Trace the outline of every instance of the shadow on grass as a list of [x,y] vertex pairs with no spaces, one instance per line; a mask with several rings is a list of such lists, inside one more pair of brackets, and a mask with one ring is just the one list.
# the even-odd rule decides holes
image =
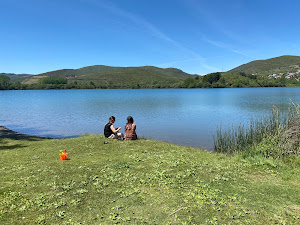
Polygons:
[[17,144],[9,145],[10,141],[8,140],[13,140],[32,141],[41,141],[50,138],[37,137],[15,132],[8,129],[3,129],[1,130],[0,131],[0,151],[3,150],[9,150],[27,147],[27,146],[24,142]]
[[1,139],[5,139],[18,140],[36,141],[39,141],[47,139],[52,139],[50,138],[38,137],[25,135],[23,134],[16,134],[10,135],[10,134],[8,135],[0,135],[0,142],[1,144]]
[[27,147],[26,142],[23,142],[15,144],[10,143],[10,140],[16,140],[33,141],[41,141],[47,139],[45,138],[38,137],[26,136],[28,137],[22,136],[13,136],[15,137],[5,138],[0,137],[0,151],[3,150],[10,150],[14,149],[23,148]]
[[0,151],[3,150],[11,150],[21,148],[27,147],[27,146],[20,144],[14,144],[16,145],[4,146],[0,146]]
[[1,126],[0,127],[0,142],[1,144],[1,140],[5,139],[20,140],[37,141],[43,140],[46,139],[50,139],[48,138],[40,137],[27,135],[25,134],[16,132],[9,129],[5,127]]

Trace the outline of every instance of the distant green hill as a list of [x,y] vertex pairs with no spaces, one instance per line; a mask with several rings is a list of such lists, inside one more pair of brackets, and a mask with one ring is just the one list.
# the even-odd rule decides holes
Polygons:
[[4,75],[9,77],[12,82],[19,81],[21,81],[29,77],[34,76],[31,74],[22,74],[6,73],[0,73],[0,75]]
[[96,65],[77,69],[66,69],[54,71],[49,72],[33,76],[23,81],[24,84],[38,84],[42,79],[47,78],[59,77],[60,78],[66,78],[68,86],[75,85],[77,89],[79,85],[86,86],[94,86],[98,88],[142,88],[165,87],[170,87],[174,84],[194,76],[175,68],[169,68],[165,69],[151,66],[137,67],[112,67],[100,65]]
[[233,69],[227,72],[235,73],[242,72],[244,72],[248,74],[263,75],[267,75],[276,73],[280,73],[295,72],[299,70],[300,70],[300,56],[296,56],[284,55],[286,56],[282,56],[268,59],[264,60],[257,60],[244,64]]
[[[112,89],[143,88],[216,88],[239,87],[273,87],[300,86],[300,56],[289,56],[288,55],[264,60],[257,60],[244,64],[224,73],[214,73],[203,76],[194,75],[186,73],[179,69],[173,68],[161,68],[152,66],[134,67],[113,67],[101,65],[90,66],[77,69],[65,69],[48,72],[32,76],[23,76],[22,83],[17,82],[22,80],[14,80],[14,75],[10,76],[12,82],[6,89],[90,89],[99,88],[103,89],[108,88]],[[272,79],[266,76],[272,74],[277,74],[279,73],[285,74]],[[285,77],[288,72],[295,73],[289,77]]]

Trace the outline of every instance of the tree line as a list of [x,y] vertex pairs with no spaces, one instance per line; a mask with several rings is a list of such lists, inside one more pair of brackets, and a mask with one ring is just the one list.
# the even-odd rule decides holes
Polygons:
[[298,77],[291,79],[286,79],[284,76],[279,79],[269,79],[265,76],[253,75],[247,74],[243,72],[235,73],[225,73],[218,72],[192,78],[189,78],[177,84],[178,87],[183,88],[230,88],[253,87],[277,87],[296,86],[300,86],[300,83]]
[[10,88],[10,84],[11,85],[9,76],[4,75],[0,75],[0,90],[7,90]]

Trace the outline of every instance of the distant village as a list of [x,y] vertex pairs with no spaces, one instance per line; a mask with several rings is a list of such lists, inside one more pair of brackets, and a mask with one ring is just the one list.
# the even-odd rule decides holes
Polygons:
[[[295,72],[281,73],[268,75],[268,79],[274,79],[272,78],[278,79],[282,77],[285,77],[287,79],[295,78],[296,75],[300,74],[300,70],[299,70]],[[299,81],[297,78],[296,79]]]

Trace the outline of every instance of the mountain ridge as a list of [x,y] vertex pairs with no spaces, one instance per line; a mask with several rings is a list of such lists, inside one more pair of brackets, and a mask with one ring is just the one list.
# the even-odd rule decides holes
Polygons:
[[114,67],[102,65],[95,65],[91,66],[84,67],[77,69],[67,69],[57,70],[39,74],[25,79],[22,83],[25,84],[37,84],[43,79],[47,77],[50,78],[63,78],[67,79],[67,83],[69,84],[73,83],[77,85],[94,85],[95,87],[106,88],[130,88],[135,87],[140,88],[163,87],[171,87],[173,83],[177,83],[191,77],[197,76],[186,73],[179,69],[175,68],[161,68],[153,66],[129,67]]
[[28,77],[35,76],[32,74],[24,74],[26,73],[22,74],[8,73],[0,73],[0,77],[2,75],[7,76],[11,79],[10,80],[14,82],[15,81],[22,80]]
[[[300,81],[300,56],[285,55],[263,60],[255,60],[241,65],[226,72],[221,72],[213,73],[202,76],[188,73],[176,68],[161,68],[153,66],[127,67],[117,67],[102,65],[98,65],[88,66],[76,69],[63,69],[41,73],[37,75],[19,74],[21,75],[8,74],[14,84],[10,88],[21,89],[19,88],[32,89],[59,89],[64,88],[68,89],[95,88],[111,88],[115,89],[126,88],[159,88],[210,87],[221,87],[276,86],[285,86],[287,85],[298,86]],[[282,79],[284,78],[290,79],[289,81]],[[0,75],[6,75],[4,72]]]
[[284,56],[280,56],[263,60],[255,60],[248,63],[243,64],[228,71],[227,72],[235,73],[242,72],[249,74],[256,75],[267,75],[275,73],[281,73],[294,72],[298,70],[300,70],[300,56],[286,55],[282,55]]

